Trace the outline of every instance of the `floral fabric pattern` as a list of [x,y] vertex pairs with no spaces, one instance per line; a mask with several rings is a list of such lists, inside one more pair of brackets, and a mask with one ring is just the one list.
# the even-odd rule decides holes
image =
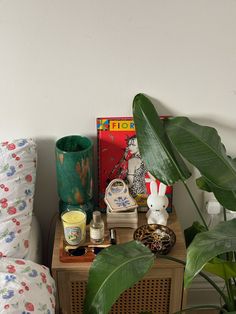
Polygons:
[[0,313],[21,314],[28,314],[35,313],[50,314],[55,313],[55,284],[53,279],[50,275],[48,268],[30,261],[20,259],[6,258],[2,257],[0,260],[0,281],[1,285],[0,290]]
[[36,145],[32,139],[21,139],[17,140],[0,142],[0,256],[7,256],[11,257],[24,258],[28,252],[29,240],[29,236],[32,217],[34,191],[36,175]]

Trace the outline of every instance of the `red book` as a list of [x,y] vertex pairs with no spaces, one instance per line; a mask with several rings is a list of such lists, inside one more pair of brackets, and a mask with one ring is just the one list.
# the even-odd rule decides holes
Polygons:
[[[138,150],[137,141],[134,122],[132,117],[103,117],[97,119],[98,156],[98,176],[99,198],[99,206],[101,210],[105,210],[106,206],[104,200],[105,190],[110,181],[116,178],[121,178],[128,184],[131,195],[135,198],[140,208],[145,208],[147,198],[150,193],[150,180],[144,163],[141,158]],[[166,195],[170,201],[167,209],[168,213],[172,211],[172,198],[173,190],[172,186],[167,186]],[[159,180],[156,181],[159,187]]]

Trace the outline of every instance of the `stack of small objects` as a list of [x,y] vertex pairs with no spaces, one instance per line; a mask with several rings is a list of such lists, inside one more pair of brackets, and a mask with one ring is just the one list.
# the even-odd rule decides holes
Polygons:
[[109,228],[120,227],[137,228],[138,224],[138,219],[137,208],[138,206],[135,200],[129,193],[128,187],[124,181],[120,179],[113,179],[110,183],[106,189],[105,196],[104,200],[107,205],[107,223]]

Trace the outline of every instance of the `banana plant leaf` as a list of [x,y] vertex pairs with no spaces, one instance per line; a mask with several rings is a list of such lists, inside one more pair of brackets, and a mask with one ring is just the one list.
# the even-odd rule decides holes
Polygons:
[[190,227],[185,229],[184,232],[186,247],[188,247],[191,243],[196,235],[197,234],[204,231],[207,231],[206,227],[202,225],[197,221],[195,221]]
[[196,183],[199,188],[204,191],[211,192],[212,192],[212,187],[211,189],[210,182],[204,177],[202,176],[196,179]]
[[185,158],[200,171],[200,173],[216,186],[222,189],[235,190],[236,188],[236,163],[228,156],[227,156],[225,148],[221,141],[220,137],[215,129],[211,127],[198,125],[185,117],[176,117],[178,118],[173,118],[166,121],[165,125],[167,133],[172,142],[180,153]]
[[149,99],[144,94],[137,94],[133,101],[133,114],[139,149],[141,155],[149,172],[155,177],[167,185],[172,185],[179,180],[183,181],[189,178],[191,175],[182,158],[172,146],[165,132],[163,122],[160,118],[155,108]]
[[115,245],[101,251],[97,256],[90,269],[86,293],[84,314],[104,314],[108,313],[113,303],[117,300],[121,293],[133,285],[142,278],[154,263],[154,254],[140,242],[136,241],[132,241],[124,244]]
[[213,192],[216,198],[221,205],[226,208],[233,211],[236,211],[236,189],[234,190],[228,190],[222,189],[212,184],[204,177],[199,177],[201,178],[196,179],[196,183],[199,188],[205,191],[212,192]]
[[214,258],[205,265],[203,269],[204,270],[211,273],[212,274],[214,274],[224,279],[225,280],[227,280],[231,278],[236,277],[236,262],[233,262],[221,259],[216,257],[217,258]]
[[187,250],[187,261],[185,271],[185,277],[184,279],[185,283],[185,287],[189,286],[194,278],[202,269],[206,264],[208,262],[218,255],[233,251],[236,251],[236,219],[232,219],[232,220],[219,223],[216,227],[208,231],[197,234]]

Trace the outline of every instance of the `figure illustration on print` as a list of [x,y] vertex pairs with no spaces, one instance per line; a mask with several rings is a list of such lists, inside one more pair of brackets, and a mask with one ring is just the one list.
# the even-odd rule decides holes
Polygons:
[[146,194],[145,175],[147,170],[141,158],[138,148],[137,137],[135,136],[127,137],[126,142],[127,144],[125,149],[124,154],[121,159],[116,165],[109,175],[108,180],[110,181],[115,178],[119,178],[124,180],[127,184],[129,188],[131,194],[134,198],[138,195]]

